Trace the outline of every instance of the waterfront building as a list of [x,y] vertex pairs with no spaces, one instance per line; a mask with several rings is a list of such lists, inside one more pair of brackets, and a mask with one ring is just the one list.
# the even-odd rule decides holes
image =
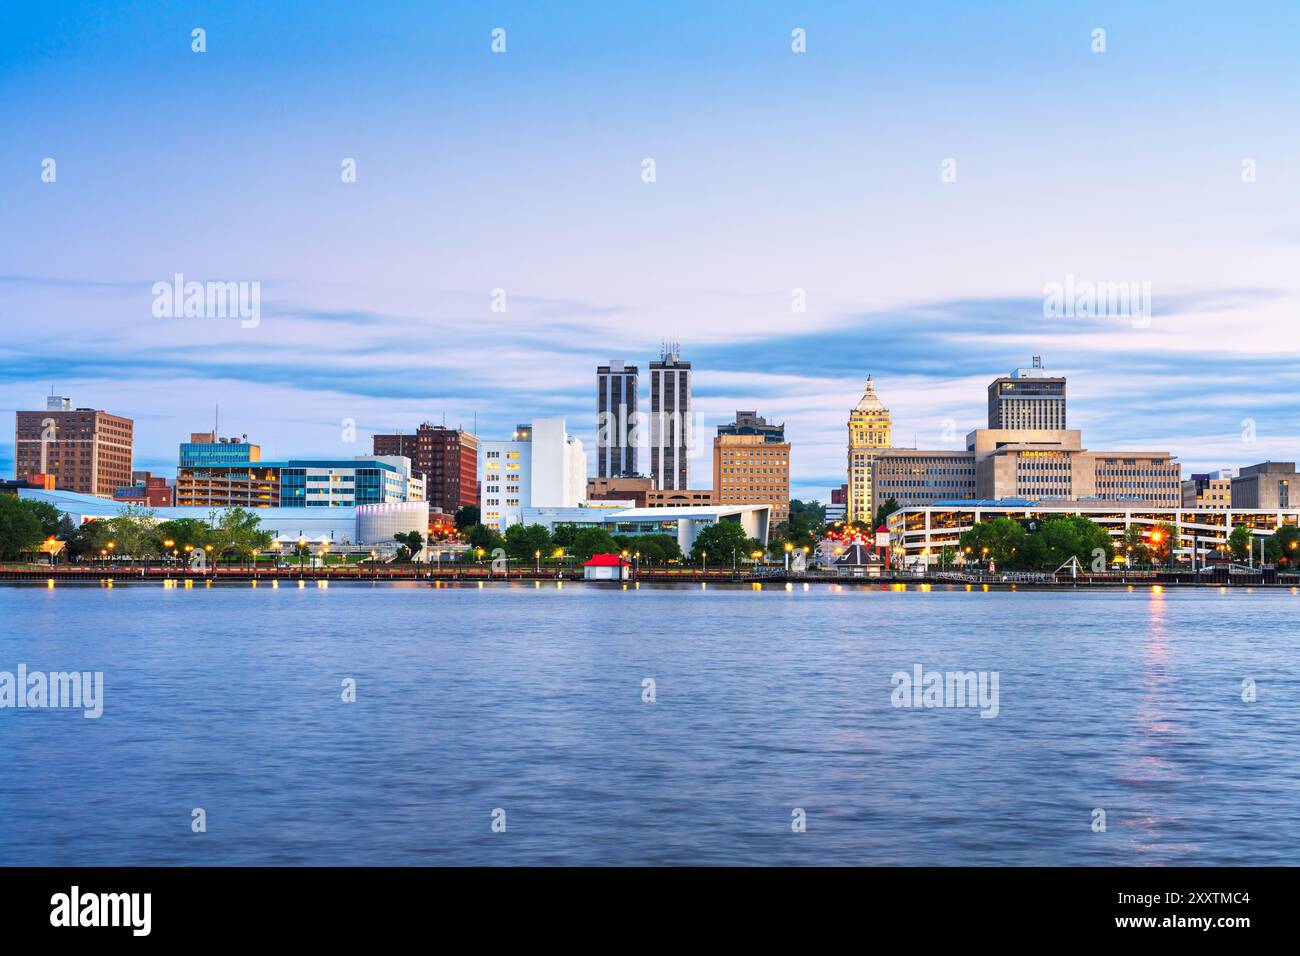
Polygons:
[[359,504],[425,501],[425,485],[422,477],[412,473],[409,459],[403,456],[358,456],[352,459],[293,459],[282,461],[262,461],[202,467],[178,467],[176,497],[178,506],[205,507],[351,507]]
[[988,386],[988,428],[995,430],[1062,430],[1066,428],[1066,378],[1047,376],[1040,356],[1033,356],[1031,367],[1013,370],[1009,375],[997,378]]
[[90,408],[73,408],[71,400],[63,397],[49,396],[45,411],[17,411],[16,416],[15,445],[15,479],[24,479],[34,475],[52,475],[57,488],[111,499],[116,489],[132,484],[133,458],[133,420]]
[[846,515],[848,520],[872,522],[876,505],[872,492],[872,465],[880,450],[891,448],[891,419],[889,411],[877,396],[869,374],[862,399],[851,412],[848,422],[849,439],[848,446],[848,496]]
[[954,558],[960,563],[959,537],[976,523],[1001,518],[1027,522],[1051,515],[1082,515],[1106,528],[1117,541],[1129,526],[1137,526],[1148,532],[1165,523],[1177,528],[1177,552],[1190,557],[1194,547],[1198,566],[1213,552],[1226,550],[1228,538],[1236,526],[1247,526],[1256,537],[1267,537],[1284,525],[1300,525],[1300,509],[1183,509],[1177,506],[1157,507],[1139,502],[1037,500],[1028,498],[1009,498],[997,500],[965,499],[937,502],[924,506],[906,506],[887,518],[890,545],[903,566],[937,569]]
[[[272,507],[258,511],[259,529],[271,532],[285,552],[291,551],[299,538],[305,539],[314,551],[325,545],[335,551],[374,551],[380,554],[395,553],[397,545],[391,535],[396,531],[424,531],[427,512],[423,501],[411,503],[395,502],[357,506],[338,506],[326,508]],[[115,517],[126,507],[124,503],[72,492],[22,488],[17,491],[20,498],[49,502],[68,516],[76,527],[88,520],[103,520]],[[160,522],[185,518],[209,521],[212,508],[176,506],[155,508],[154,520]]]
[[482,523],[503,533],[510,525],[520,522],[523,508],[576,507],[585,499],[587,487],[587,459],[581,440],[567,433],[565,419],[535,419],[531,424],[517,426],[510,440],[483,440],[479,445],[482,492],[480,506]]
[[194,467],[178,467],[176,482],[176,505],[183,506],[224,508],[234,506],[249,508],[280,507],[280,463],[266,462],[246,462],[238,465]]
[[656,489],[689,489],[689,456],[691,452],[691,363],[680,361],[680,345],[674,342],[663,344],[659,361],[650,362],[651,393],[650,432],[651,478]]
[[1269,461],[1241,468],[1239,474],[1231,479],[1230,491],[1232,508],[1286,509],[1291,507],[1290,490],[1297,482],[1295,462],[1275,462]]
[[617,478],[637,476],[636,420],[638,391],[638,367],[619,360],[611,360],[608,364],[597,367],[598,392],[597,399],[597,477],[602,478]]
[[412,433],[375,434],[372,438],[372,451],[377,456],[402,456],[410,459],[412,471],[423,478],[430,513],[444,512],[452,515],[463,506],[479,504],[478,474],[479,438],[461,428],[450,428],[424,422]]
[[296,459],[280,463],[280,503],[282,507],[352,507],[363,504],[400,503],[425,500],[423,478],[412,473],[410,459],[403,456],[358,456],[353,459],[325,460]]
[[924,505],[940,500],[975,497],[976,471],[974,453],[962,450],[925,450],[893,448],[880,451],[873,463],[871,485],[878,504],[894,499],[901,505]]
[[1181,504],[1183,508],[1214,508],[1225,509],[1231,506],[1231,491],[1232,479],[1239,473],[1237,469],[1221,469],[1214,472],[1192,475],[1181,483]]
[[625,561],[621,555],[604,553],[594,555],[582,565],[584,580],[609,581],[627,580],[630,576],[631,562]]
[[719,426],[713,445],[713,485],[714,503],[724,505],[762,503],[772,507],[772,521],[779,525],[789,520],[791,444],[785,439],[784,425],[771,424],[752,411],[737,411],[734,423]]
[[213,432],[191,433],[190,441],[179,444],[178,468],[203,468],[236,465],[261,461],[260,446],[249,441],[247,434],[237,437],[219,437]]

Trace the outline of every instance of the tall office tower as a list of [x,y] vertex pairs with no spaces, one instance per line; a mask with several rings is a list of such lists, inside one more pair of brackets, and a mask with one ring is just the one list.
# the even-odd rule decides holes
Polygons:
[[460,428],[454,429],[425,422],[413,433],[377,434],[373,436],[373,454],[404,456],[411,460],[413,472],[424,476],[430,508],[453,514],[464,505],[478,505],[478,460],[479,438]]
[[789,521],[790,444],[785,438],[784,425],[770,424],[754,411],[737,411],[734,423],[719,426],[713,449],[713,487],[714,503],[718,505],[745,504],[768,504],[771,508],[770,519],[774,526]]
[[1045,374],[1040,356],[1033,356],[1032,367],[1016,369],[1007,376],[997,378],[988,386],[988,425],[989,429],[1016,430],[1020,429],[1049,431],[1066,429],[1066,379],[1062,377],[1050,377]]
[[874,516],[875,503],[872,492],[872,465],[880,450],[891,448],[891,414],[877,396],[869,375],[863,397],[851,412],[848,423],[849,438],[848,449],[848,499],[846,516],[848,520],[872,523]]
[[57,489],[111,498],[117,489],[132,484],[133,444],[133,420],[88,408],[72,408],[69,399],[49,397],[46,411],[17,411],[16,416],[15,454],[15,477],[23,480],[35,475],[52,475]]
[[625,365],[623,361],[611,360],[608,364],[597,368],[598,385],[597,454],[599,479],[638,476],[635,440],[635,416],[637,411],[638,369],[636,365]]
[[689,485],[689,470],[688,459],[690,447],[691,364],[680,361],[680,343],[673,342],[662,345],[660,361],[650,363],[651,388],[650,437],[651,475],[655,489],[687,489]]

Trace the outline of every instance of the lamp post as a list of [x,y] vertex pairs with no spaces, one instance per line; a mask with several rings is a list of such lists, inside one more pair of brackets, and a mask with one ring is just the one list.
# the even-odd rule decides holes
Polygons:
[[163,541],[164,551],[164,556],[169,551],[173,551],[175,543],[173,539],[166,539]]
[[707,551],[705,550],[701,552],[702,560],[702,571],[707,574]]
[[784,546],[785,556],[785,571],[788,573],[790,569],[790,558],[793,547],[792,543],[787,541]]
[[258,569],[257,564],[259,553],[259,549],[252,549],[251,553],[252,559],[254,577],[256,577]]
[[539,575],[540,573],[540,548],[535,551],[535,573]]
[[[639,576],[639,562],[640,554],[639,550],[634,552],[634,562],[633,571],[634,577]],[[1291,547],[1295,547],[1294,541]]]
[[300,561],[300,575],[303,573],[306,541],[300,531],[300,536],[297,541],[298,547],[298,554]]

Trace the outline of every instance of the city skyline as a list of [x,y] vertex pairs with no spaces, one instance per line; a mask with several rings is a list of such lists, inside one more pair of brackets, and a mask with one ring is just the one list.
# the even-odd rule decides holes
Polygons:
[[[0,45],[0,83],[33,107],[0,146],[8,237],[0,257],[0,313],[8,331],[0,373],[0,413],[36,407],[48,389],[137,421],[138,469],[170,469],[177,439],[210,423],[212,405],[275,458],[364,452],[366,436],[431,419],[502,437],[523,417],[563,417],[592,450],[591,367],[617,355],[646,367],[663,339],[680,340],[694,367],[692,405],[711,427],[750,407],[783,420],[794,445],[792,497],[824,500],[842,472],[844,418],[871,373],[894,416],[895,446],[952,447],[984,418],[978,389],[1035,353],[1071,381],[1072,416],[1099,447],[1169,448],[1190,473],[1298,455],[1296,358],[1276,340],[1300,301],[1300,211],[1286,185],[1300,147],[1294,127],[1276,122],[1299,70],[1287,43],[1300,12],[1278,3],[1257,20],[1190,17],[1174,31],[1158,12],[1102,7],[1080,12],[1016,3],[994,12],[946,8],[941,31],[923,10],[881,10],[867,24],[845,3],[811,12],[762,3],[735,10],[586,11],[559,26],[539,9],[444,10],[435,25],[410,6],[385,7],[378,32],[371,11],[312,18],[303,6],[231,4],[203,13],[207,52],[190,51],[190,12],[114,10],[70,28],[48,9],[17,13]],[[260,282],[261,322],[154,317],[151,288],[179,273],[200,281]],[[1047,316],[1046,287],[1079,281],[1150,283],[1148,320]],[[1094,118],[1120,125],[1145,116],[1125,136],[1086,135]],[[999,71],[971,89],[968,75],[995,61]],[[492,54],[490,31],[508,30],[507,53]],[[0,465],[12,474],[14,445],[4,433]],[[791,29],[807,31],[807,53],[791,52]],[[356,421],[358,444],[340,442],[343,420]],[[1107,50],[1093,52],[1090,32],[1105,26]],[[42,182],[43,159],[57,160],[57,180]],[[352,159],[357,181],[341,182],[340,163]],[[643,160],[655,160],[655,182],[643,182]],[[340,72],[355,86],[336,94]]]

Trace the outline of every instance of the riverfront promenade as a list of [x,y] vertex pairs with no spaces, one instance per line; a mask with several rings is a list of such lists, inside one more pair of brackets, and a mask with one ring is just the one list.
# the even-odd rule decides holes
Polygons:
[[[962,586],[986,588],[1095,588],[1141,586],[1236,587],[1300,587],[1300,574],[1280,574],[1272,569],[1238,572],[1222,568],[1200,571],[1159,569],[1089,574],[1011,572],[1004,574],[937,572],[919,575],[907,572],[884,572],[880,577],[860,577],[819,571],[791,572],[776,567],[756,569],[642,568],[621,584],[744,584],[749,585],[834,584],[864,587],[935,586]],[[419,582],[455,585],[520,582],[563,582],[618,587],[619,581],[584,581],[580,569],[510,569],[507,573],[478,566],[443,568],[416,566],[362,568],[354,566],[257,569],[234,567],[185,571],[172,568],[88,565],[45,566],[0,566],[0,582],[21,582],[54,586],[60,583],[93,582],[120,584],[151,583],[187,587],[243,582],[291,583],[298,581],[350,583]]]

